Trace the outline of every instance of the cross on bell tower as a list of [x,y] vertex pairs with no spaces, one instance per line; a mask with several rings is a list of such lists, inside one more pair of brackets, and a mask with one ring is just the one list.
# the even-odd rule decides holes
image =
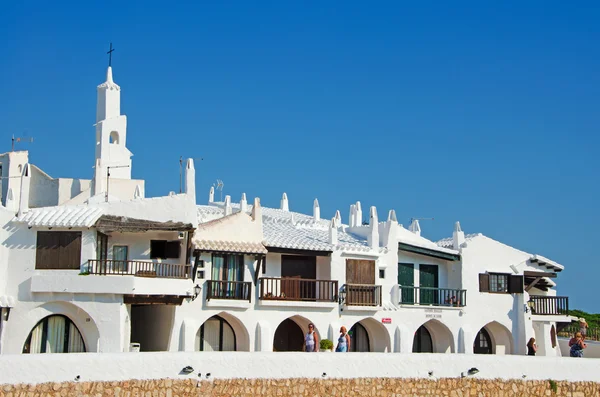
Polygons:
[[110,68],[112,61],[112,53],[114,50],[112,46],[112,41],[110,44],[110,48],[108,52],[107,53],[109,56],[109,61],[108,65]]

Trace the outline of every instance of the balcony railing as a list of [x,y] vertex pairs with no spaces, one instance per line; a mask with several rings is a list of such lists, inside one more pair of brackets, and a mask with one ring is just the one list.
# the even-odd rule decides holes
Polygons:
[[530,296],[532,314],[537,315],[568,315],[569,309],[568,301],[568,297],[544,296]]
[[348,306],[381,306],[382,300],[382,290],[380,285],[358,284],[346,284],[342,287],[342,291],[344,291],[345,297],[344,303]]
[[458,289],[423,287],[405,286],[399,285],[399,303],[409,305],[422,305],[439,306],[462,307],[466,306],[466,290]]
[[192,265],[172,264],[144,261],[126,260],[100,260],[90,259],[86,268],[82,269],[87,273],[95,275],[131,275],[141,277],[173,278],[180,279],[184,279],[191,278]]
[[251,303],[251,282],[235,281],[229,281],[209,280],[206,282],[207,288],[207,296],[206,300],[209,301],[213,299],[246,300]]
[[260,278],[260,283],[259,298],[262,300],[276,300],[299,301],[317,301],[332,302],[338,300],[338,281],[334,280],[319,280],[296,278],[288,277],[290,278]]

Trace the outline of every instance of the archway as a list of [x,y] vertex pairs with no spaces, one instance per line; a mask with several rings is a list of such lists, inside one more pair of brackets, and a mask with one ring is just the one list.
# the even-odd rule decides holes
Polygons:
[[351,341],[350,352],[387,352],[391,351],[391,343],[389,333],[384,325],[372,318],[366,318],[352,325],[349,331]]
[[11,349],[12,353],[22,353],[26,343],[34,329],[43,321],[47,318],[55,315],[64,316],[75,326],[81,336],[83,344],[86,352],[94,352],[98,351],[99,345],[100,333],[95,321],[82,307],[71,302],[59,301],[48,302],[29,311],[26,315],[22,317],[24,321],[18,322],[13,330],[17,335],[22,335],[21,342]]
[[492,348],[493,344],[490,336],[486,329],[482,328],[477,334],[474,342],[473,349],[474,354],[493,354],[493,350]]
[[[474,343],[474,352],[477,353],[476,348],[481,351],[479,354],[498,354],[496,355],[512,354],[513,348],[512,336],[509,330],[503,325],[495,321],[492,321],[481,328],[476,337]],[[483,346],[488,343],[491,346]],[[482,347],[478,347],[479,344]]]
[[[312,323],[307,319],[299,315],[295,315],[282,321],[277,328],[274,335],[273,346],[273,351],[304,351],[304,336],[308,329],[308,325]],[[315,331],[317,334],[319,340],[321,340],[319,330],[315,327]]]
[[119,133],[116,131],[112,131],[109,136],[109,143],[114,144],[119,144]]
[[80,331],[71,319],[64,315],[50,315],[39,321],[29,334],[22,349],[23,354],[50,353],[79,353],[87,351]]
[[415,333],[413,344],[413,352],[436,353],[450,353],[455,352],[455,345],[452,333],[447,326],[437,320],[430,320],[420,327],[419,327]]
[[234,330],[226,320],[219,316],[213,316],[202,324],[196,335],[195,348],[196,351],[236,351],[236,338]]

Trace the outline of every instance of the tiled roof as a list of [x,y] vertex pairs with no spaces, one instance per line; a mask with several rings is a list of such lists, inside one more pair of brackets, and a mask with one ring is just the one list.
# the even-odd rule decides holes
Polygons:
[[450,239],[450,245],[444,246],[438,245],[440,244],[427,239],[424,237],[420,236],[401,226],[399,226],[399,231],[397,235],[399,242],[414,246],[428,249],[446,253],[451,254],[458,254],[460,253],[452,248],[452,239]]
[[224,241],[202,240],[196,240],[195,245],[196,249],[213,252],[233,252],[238,253],[261,254],[266,254],[267,252],[266,248],[261,243],[242,242]]
[[56,207],[47,207],[32,209],[16,218],[15,222],[27,224],[30,227],[77,227],[81,228],[93,226],[103,213],[100,208],[87,206],[58,206]]
[[[449,238],[445,238],[437,241],[436,244],[441,247],[448,248],[452,248],[453,246],[453,239],[454,238],[450,237]],[[469,234],[465,236],[465,240],[466,242],[470,241],[474,238],[483,235],[480,233],[476,233],[474,234]]]
[[[336,249],[347,251],[353,251],[368,252],[373,250],[367,245],[367,240],[338,229],[338,245],[329,244],[329,221],[324,219],[315,220],[312,216],[295,212],[291,212],[273,208],[262,207],[263,234],[264,239],[263,244],[268,247],[272,247],[318,251],[332,251]],[[224,216],[223,203],[214,203],[208,206],[204,205],[198,206],[198,223],[208,222]],[[240,212],[239,203],[231,203],[233,212]],[[247,213],[251,213],[253,205],[248,205]]]

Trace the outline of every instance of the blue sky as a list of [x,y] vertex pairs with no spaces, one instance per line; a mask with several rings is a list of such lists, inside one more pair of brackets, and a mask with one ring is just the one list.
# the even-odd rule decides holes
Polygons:
[[340,209],[346,223],[350,204],[360,199],[364,208],[376,204],[381,219],[393,207],[405,226],[411,217],[435,217],[422,223],[423,235],[433,240],[450,235],[455,220],[460,220],[466,233],[480,232],[521,249],[551,258],[567,266],[558,279],[560,295],[569,295],[572,307],[599,312],[596,281],[600,276],[598,261],[598,229],[600,90],[600,6],[595,2],[579,2],[569,7],[559,1],[508,2],[423,2],[408,5],[397,2],[196,2],[192,5],[151,2],[6,2],[0,15],[0,120],[2,127],[0,150],[10,151],[10,135],[36,137],[29,147],[31,161],[55,177],[92,178],[96,85],[104,81],[109,41],[116,47],[113,63],[115,81],[122,86],[122,110],[128,117],[128,146],[134,154],[133,177],[147,179],[147,195],[162,195],[179,188],[179,156],[203,158],[197,165],[199,202],[205,202],[210,185],[218,178],[225,181],[225,192],[238,202],[242,192],[261,197],[263,205],[278,206],[282,192],[289,194],[291,210],[311,211],[313,198],[318,197],[325,217]]

